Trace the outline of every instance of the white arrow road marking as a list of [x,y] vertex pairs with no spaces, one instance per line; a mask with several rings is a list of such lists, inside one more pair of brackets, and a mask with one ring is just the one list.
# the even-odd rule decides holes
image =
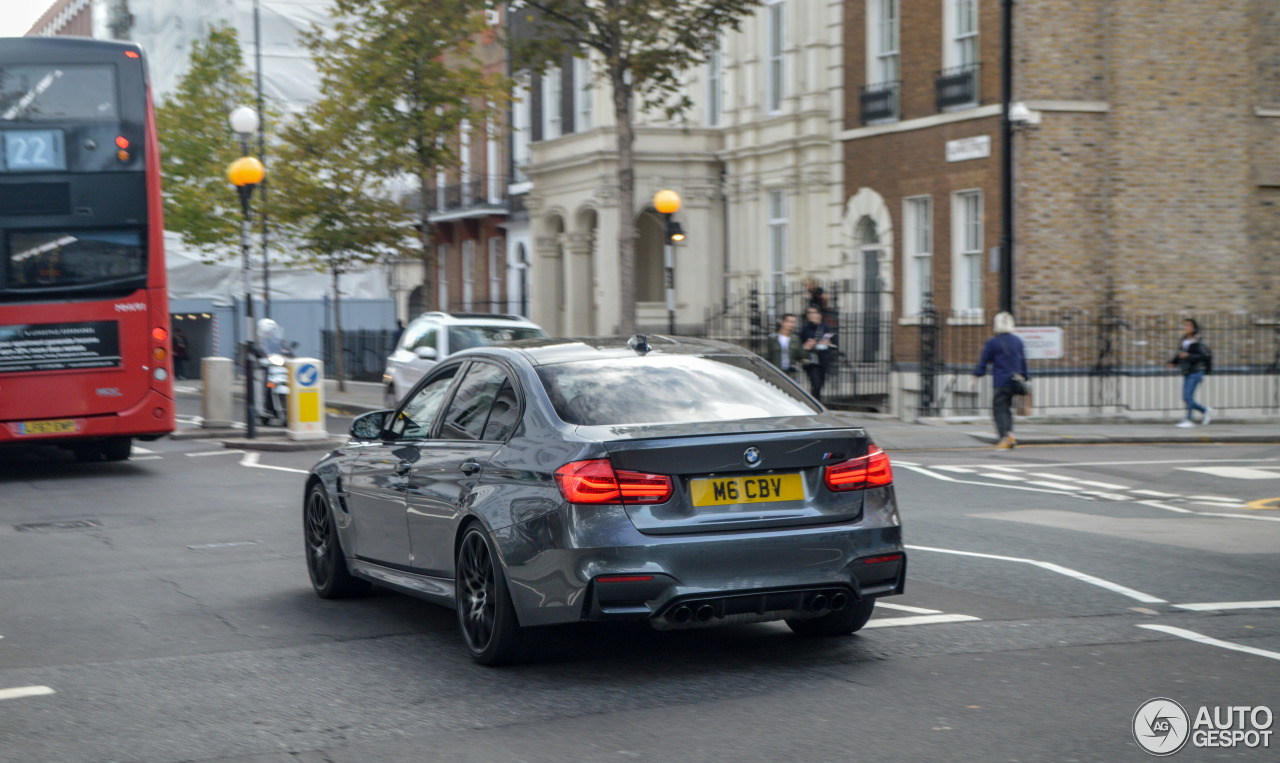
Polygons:
[[882,601],[877,599],[876,608],[884,608],[909,612],[916,614],[941,614],[941,611],[899,604]]
[[953,622],[977,621],[981,619],[974,616],[958,614],[938,614],[878,619],[874,619],[865,624],[864,628],[935,624]]
[[261,453],[255,452],[245,452],[240,464],[242,466],[281,471],[292,473],[305,474],[310,474],[307,470],[260,464],[259,461]]
[[6,689],[0,689],[0,700],[4,700],[35,696],[55,694],[54,690],[46,686],[26,686]]
[[200,457],[216,455],[235,454],[242,454],[246,452],[238,449],[223,449],[219,450],[207,451],[200,452],[188,453],[184,454],[189,457]]
[[1200,643],[1272,659],[1280,660],[1280,652],[1270,651],[1212,638],[1195,632],[1171,626],[1151,624],[1138,624],[1137,627],[1169,634]]
[[1097,586],[1145,603],[1166,603],[1166,600],[1149,595],[1124,586],[1053,563],[1030,559],[956,550],[910,545],[904,545],[909,550],[926,551],[1028,564],[1090,584]]
[[1181,609],[1195,611],[1214,611],[1246,609],[1280,608],[1280,600],[1262,601],[1226,602],[1180,604],[1172,606]]

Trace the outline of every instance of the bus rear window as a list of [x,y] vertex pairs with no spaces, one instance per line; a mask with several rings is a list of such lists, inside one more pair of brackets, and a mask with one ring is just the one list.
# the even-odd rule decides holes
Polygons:
[[124,286],[130,281],[145,276],[147,271],[146,257],[139,230],[74,230],[68,231],[11,232],[7,237],[7,253],[4,286],[6,291],[17,291]]
[[110,65],[79,65],[42,64],[38,65],[0,65],[0,122],[86,121],[117,121],[119,117],[114,67]]

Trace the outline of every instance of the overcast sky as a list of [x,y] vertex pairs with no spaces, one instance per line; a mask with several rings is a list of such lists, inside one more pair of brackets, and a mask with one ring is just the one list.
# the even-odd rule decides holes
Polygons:
[[50,7],[52,0],[0,0],[0,37],[11,36],[20,36],[26,33],[44,11]]

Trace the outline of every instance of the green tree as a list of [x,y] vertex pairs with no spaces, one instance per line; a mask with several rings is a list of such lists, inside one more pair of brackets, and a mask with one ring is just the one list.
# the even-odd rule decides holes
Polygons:
[[611,89],[616,128],[620,220],[617,246],[620,272],[620,330],[625,336],[635,332],[636,316],[635,285],[635,190],[633,114],[637,99],[641,108],[659,110],[674,119],[692,105],[681,88],[680,73],[704,62],[718,34],[725,29],[737,30],[743,18],[761,4],[760,0],[523,0],[517,4],[517,31],[510,40],[514,68],[542,71],[569,55],[581,56],[586,48],[599,52],[601,64],[593,79],[606,81]]
[[426,284],[434,272],[434,251],[429,216],[435,173],[458,165],[454,139],[464,121],[482,125],[505,102],[510,87],[504,74],[486,73],[475,56],[479,38],[488,28],[483,14],[484,0],[335,0],[332,13],[337,22],[329,32],[317,28],[306,38],[321,76],[326,111],[334,124],[342,124],[348,151],[358,152],[367,158],[371,176],[394,182],[410,176],[418,188],[417,223]]
[[224,257],[238,254],[240,219],[238,197],[224,175],[228,164],[242,154],[227,123],[230,113],[238,106],[255,102],[251,79],[244,71],[239,44],[234,30],[219,26],[193,45],[189,70],[166,102],[157,108],[157,128],[162,150],[166,228],[183,234],[185,241],[201,249],[207,257],[215,257],[217,249],[226,247]]
[[403,254],[416,233],[405,210],[381,186],[375,160],[351,149],[350,143],[358,137],[331,100],[322,100],[284,127],[273,168],[272,214],[289,246],[286,251],[294,262],[331,275],[334,295],[335,374],[340,390],[345,390],[345,381],[340,304],[342,275],[358,267]]

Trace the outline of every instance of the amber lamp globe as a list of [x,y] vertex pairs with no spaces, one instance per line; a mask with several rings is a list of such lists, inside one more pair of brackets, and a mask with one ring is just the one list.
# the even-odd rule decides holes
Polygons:
[[254,157],[246,156],[237,159],[228,166],[227,173],[228,178],[232,184],[238,187],[260,183],[264,177],[265,171],[261,162]]
[[680,209],[681,201],[679,194],[672,190],[664,189],[657,192],[654,197],[654,207],[656,211],[662,214],[674,214]]

